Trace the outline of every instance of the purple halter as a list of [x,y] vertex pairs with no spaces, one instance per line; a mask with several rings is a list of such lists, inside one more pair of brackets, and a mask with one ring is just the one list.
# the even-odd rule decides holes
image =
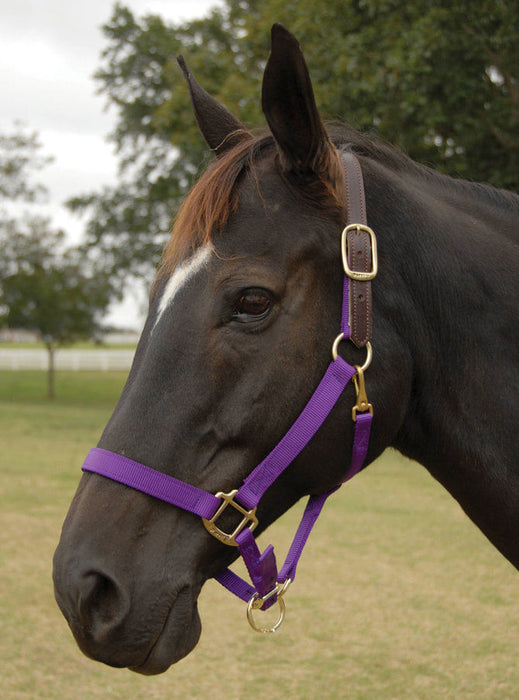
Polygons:
[[[110,451],[93,447],[82,466],[83,471],[93,472],[116,481],[200,516],[209,533],[225,544],[237,546],[251,577],[252,586],[229,569],[214,577],[225,587],[247,603],[247,617],[252,627],[259,632],[274,632],[281,624],[285,615],[284,593],[295,577],[297,564],[308,537],[328,497],[338,489],[340,485],[325,494],[310,496],[302,518],[284,564],[278,573],[272,544],[261,554],[252,533],[258,522],[255,514],[257,506],[265,492],[301,452],[319,429],[352,378],[355,384],[357,401],[351,414],[355,423],[351,464],[342,483],[346,482],[360,471],[367,455],[373,412],[365,394],[364,373],[371,360],[371,345],[365,340],[368,355],[363,367],[352,367],[337,354],[338,345],[344,339],[350,338],[350,284],[355,281],[367,282],[375,277],[377,270],[376,240],[372,230],[363,221],[349,223],[342,235],[343,265],[345,271],[341,331],[334,343],[332,351],[333,358],[316,390],[293,425],[270,453],[245,479],[239,489],[226,494],[219,492],[215,495]],[[355,156],[349,152],[342,154],[345,172],[349,220],[355,213],[356,206],[351,206],[351,194],[356,183],[362,211],[364,198],[360,166]],[[352,231],[366,239],[369,261],[369,271],[357,271],[352,263],[348,264],[346,234]],[[272,627],[264,628],[256,625],[252,611],[259,609],[265,610],[275,603],[279,604],[279,618]],[[217,526],[217,520],[228,506],[236,510],[244,517],[232,533],[225,533]]]

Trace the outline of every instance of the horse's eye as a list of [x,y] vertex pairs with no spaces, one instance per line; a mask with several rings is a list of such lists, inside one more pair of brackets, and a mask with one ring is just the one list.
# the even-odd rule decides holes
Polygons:
[[240,321],[254,320],[258,320],[263,317],[269,312],[271,305],[271,298],[265,290],[257,289],[249,289],[242,293],[238,300],[234,310],[234,318]]

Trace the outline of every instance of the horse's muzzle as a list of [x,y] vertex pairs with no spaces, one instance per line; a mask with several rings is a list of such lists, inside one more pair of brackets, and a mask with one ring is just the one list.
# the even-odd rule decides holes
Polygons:
[[148,582],[140,592],[133,576],[127,584],[109,568],[78,554],[76,549],[62,542],[55,552],[53,576],[56,600],[80,648],[88,657],[114,667],[127,667],[137,672],[149,675],[160,673],[190,652],[199,640],[201,628],[196,602],[200,588],[185,584],[173,591],[162,582]]

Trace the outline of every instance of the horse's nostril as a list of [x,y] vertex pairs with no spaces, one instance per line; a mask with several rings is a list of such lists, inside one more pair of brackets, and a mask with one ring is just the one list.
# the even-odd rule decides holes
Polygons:
[[79,617],[84,628],[89,630],[92,637],[101,636],[114,629],[127,615],[129,608],[129,602],[128,597],[117,583],[110,577],[102,573],[94,571],[90,571],[82,576],[80,592],[78,600],[78,609]]

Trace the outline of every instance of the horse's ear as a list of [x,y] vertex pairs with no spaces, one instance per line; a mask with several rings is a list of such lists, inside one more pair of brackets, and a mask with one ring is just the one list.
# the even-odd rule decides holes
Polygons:
[[329,150],[332,146],[316,106],[312,85],[304,57],[298,42],[292,34],[280,24],[276,24],[272,27],[271,40],[271,52],[264,72],[262,94],[262,108],[272,133],[277,143],[283,168],[290,171],[303,174],[313,171],[319,174],[323,172]]
[[234,117],[229,111],[201,87],[189,70],[183,57],[178,55],[177,60],[184,74],[189,90],[196,119],[201,132],[207,144],[217,157],[244,140],[252,138],[250,133],[239,120]]

